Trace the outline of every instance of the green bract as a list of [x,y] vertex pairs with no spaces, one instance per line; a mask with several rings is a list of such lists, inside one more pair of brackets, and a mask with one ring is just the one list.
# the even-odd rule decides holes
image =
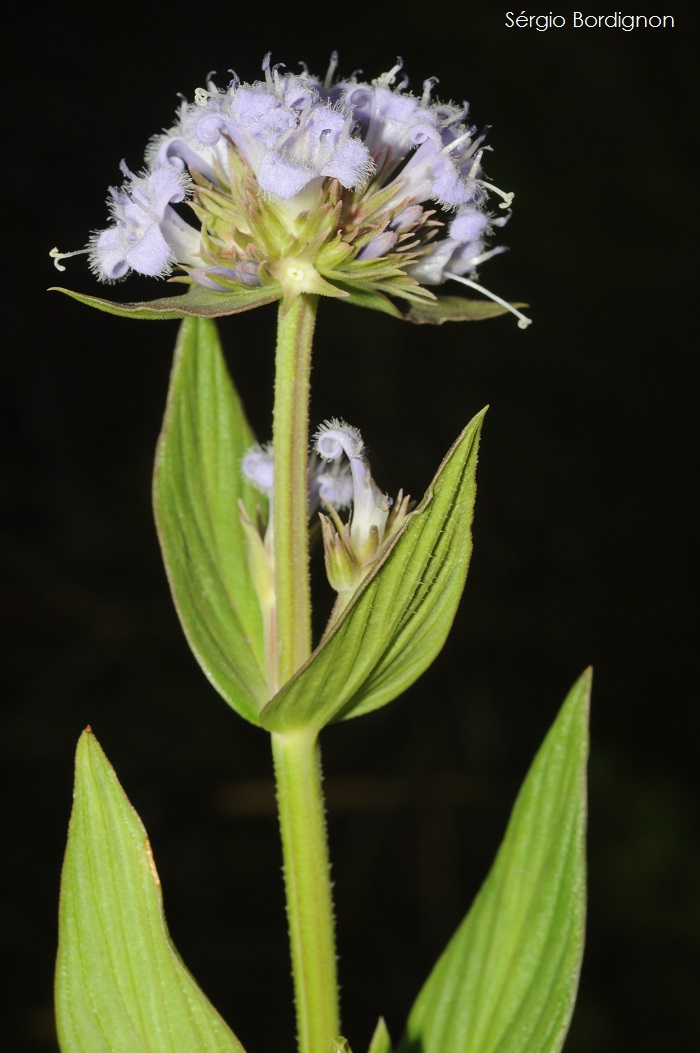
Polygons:
[[185,321],[179,337],[164,424],[157,455],[154,494],[158,531],[174,600],[190,645],[206,675],[230,705],[247,719],[272,731],[324,726],[328,721],[366,713],[392,700],[420,675],[440,651],[449,630],[465,582],[470,553],[478,439],[483,413],[470,423],[447,455],[427,493],[327,637],[293,678],[270,701],[263,620],[247,553],[239,502],[244,506],[248,522],[255,521],[264,498],[242,478],[241,458],[254,440],[224,362],[213,323],[202,319]]
[[234,709],[248,720],[258,723],[257,713],[267,699],[263,625],[260,607],[247,560],[245,534],[239,507],[239,500],[252,520],[266,500],[245,481],[240,468],[241,459],[254,440],[235,389],[229,379],[214,323],[204,319],[188,319],[182,324],[176,349],[167,408],[157,452],[154,482],[154,503],[158,533],[175,605],[191,649],[211,682]]
[[468,425],[448,453],[419,506],[410,514],[391,546],[360,588],[352,602],[303,668],[283,688],[261,713],[262,725],[272,731],[286,731],[305,726],[321,727],[332,720],[357,716],[389,703],[417,679],[437,656],[448,634],[465,583],[471,552],[471,525],[475,492],[475,473],[483,411]]
[[[59,291],[83,304],[114,315],[142,320],[165,320],[192,317],[216,318],[235,314],[282,300],[283,293],[280,285],[272,284],[261,288],[212,290],[193,286],[184,295],[170,295],[147,301],[121,303],[57,287],[49,291]],[[474,300],[457,296],[436,296],[434,300],[410,302],[400,307],[381,291],[352,289],[337,281],[335,295],[343,298],[346,303],[387,313],[393,317],[421,324],[441,324],[447,321],[471,321],[486,320],[507,313],[507,309],[495,302]],[[512,307],[524,307],[524,303],[514,303]]]

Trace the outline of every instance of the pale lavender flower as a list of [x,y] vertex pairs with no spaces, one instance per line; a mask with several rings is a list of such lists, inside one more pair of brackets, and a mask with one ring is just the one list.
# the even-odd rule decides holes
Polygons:
[[121,169],[127,179],[120,189],[110,188],[109,204],[114,223],[107,229],[92,236],[89,245],[89,259],[92,270],[103,280],[112,281],[123,277],[131,270],[150,276],[161,276],[170,272],[174,263],[194,254],[200,244],[197,231],[185,224],[170,205],[185,200],[188,181],[183,173],[169,165],[163,165],[150,172],[134,175],[122,161]]
[[[339,461],[329,465],[319,460],[314,451],[309,457],[307,478],[308,484],[308,509],[309,519],[317,511],[322,501],[336,509],[343,509],[351,506],[353,499],[353,481],[348,463]],[[262,445],[256,444],[247,451],[241,462],[242,473],[255,488],[272,499],[274,480],[274,459],[272,442]]]
[[339,505],[327,497],[324,511],[320,515],[323,537],[325,562],[329,582],[339,595],[339,604],[334,609],[336,617],[348,602],[354,592],[385,552],[405,522],[409,511],[410,499],[400,491],[395,502],[379,489],[372,476],[365,446],[359,431],[341,420],[332,418],[321,425],[314,438],[314,448],[319,457],[331,462],[332,467],[340,463],[349,464],[352,487],[350,520],[344,525],[337,512]]
[[262,493],[271,498],[273,490],[273,451],[271,442],[264,445],[257,444],[250,448],[242,458],[241,467],[242,473],[252,485]]
[[485,240],[494,224],[489,214],[474,207],[465,206],[457,212],[448,229],[447,237],[433,243],[426,254],[415,264],[411,267],[411,274],[424,285],[442,284],[448,275],[457,275],[473,271],[484,259],[501,252],[506,251],[504,246],[493,249],[485,256]]
[[337,461],[329,465],[319,462],[316,456],[312,453],[309,464],[308,488],[309,492],[309,511],[310,517],[318,508],[321,503],[339,510],[351,507],[353,500],[353,481],[349,465],[346,461]]
[[345,455],[349,461],[353,487],[350,537],[354,550],[362,553],[374,535],[374,548],[383,537],[391,503],[387,495],[380,491],[372,477],[362,437],[358,431],[339,419],[331,419],[323,424],[315,434],[314,447],[319,456],[327,461],[337,461]]
[[346,109],[335,107],[319,98],[318,93],[301,78],[280,74],[278,68],[270,69],[268,56],[263,64],[266,80],[249,86],[233,81],[226,90],[200,90],[194,106],[184,112],[181,122],[182,134],[164,138],[158,148],[171,158],[180,154],[187,164],[190,156],[217,147],[224,140],[231,140],[256,177],[262,190],[283,200],[295,197],[314,179],[335,178],[346,188],[355,187],[365,181],[373,166],[367,147],[351,132],[353,121]]

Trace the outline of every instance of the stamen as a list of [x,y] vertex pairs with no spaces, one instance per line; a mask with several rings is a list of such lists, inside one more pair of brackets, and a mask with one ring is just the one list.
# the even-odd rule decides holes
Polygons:
[[462,110],[460,110],[455,107],[453,112],[448,116],[444,116],[440,113],[440,127],[445,128],[449,127],[453,124],[463,122],[467,117],[469,110],[469,103],[464,99],[462,106]]
[[455,280],[485,295],[493,301],[498,303],[512,313],[518,318],[518,328],[525,329],[532,323],[532,319],[525,316],[517,309],[496,294],[475,282],[470,279],[449,272],[445,272],[445,278]]
[[[120,170],[125,177],[133,183],[136,183],[139,177],[135,175],[135,173],[131,171],[126,163],[125,159],[121,159],[119,166]],[[119,192],[110,187],[110,193],[114,192],[118,194]]]
[[468,131],[443,147],[441,152],[447,154],[451,153],[458,149],[464,142],[471,142],[472,132]]
[[476,267],[491,258],[509,250],[506,246],[498,246],[466,261],[472,267]]
[[204,88],[199,87],[195,89],[194,100],[195,105],[202,107],[206,106],[207,101],[211,94],[211,92]]
[[395,66],[390,70],[372,81],[373,86],[378,87],[390,87],[395,83],[396,75],[403,67],[403,61],[401,57],[397,57]]
[[335,49],[331,54],[328,68],[323,83],[324,90],[329,90],[332,85],[335,72],[338,66],[338,53]]
[[265,56],[262,63],[262,69],[265,75],[265,80],[268,88],[272,91],[274,91],[274,87],[270,70],[271,50]]
[[499,204],[499,208],[504,209],[509,208],[514,198],[514,192],[510,192],[506,193],[496,186],[483,180],[477,180],[478,185],[482,186],[496,193],[502,197],[504,201]]
[[66,268],[59,262],[60,260],[83,254],[87,254],[90,250],[87,248],[62,253],[55,246],[49,253],[49,256],[53,259],[56,269],[61,272],[65,272]]
[[352,136],[352,132],[355,126],[355,120],[354,115],[351,111],[345,119],[343,129],[341,133],[339,141],[345,143]]
[[439,78],[432,76],[424,80],[423,89],[423,94],[421,100],[421,105],[427,107],[430,103],[431,94],[433,89],[439,82]]
[[[480,163],[484,150],[491,150],[491,146],[486,146],[479,150],[487,134],[490,129],[491,125],[486,125],[474,140],[471,146],[464,154],[461,159],[463,163],[472,156],[478,149],[479,152],[476,158],[476,168]],[[476,127],[472,127],[469,132],[470,137],[476,132]],[[472,166],[470,173],[473,171],[475,166]]]

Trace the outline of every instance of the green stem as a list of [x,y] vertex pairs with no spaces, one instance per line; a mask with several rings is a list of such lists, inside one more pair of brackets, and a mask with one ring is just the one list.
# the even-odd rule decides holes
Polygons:
[[[285,885],[300,1053],[328,1053],[339,1033],[339,1019],[332,898],[317,731],[308,729],[272,737],[283,853]],[[273,436],[274,472],[273,515],[276,621],[276,682],[270,685],[273,691],[286,682],[311,654],[307,468],[309,443],[308,428],[311,348],[318,297],[301,294],[278,319]]]
[[306,660],[311,652],[311,614],[309,578],[308,511],[307,479],[309,392],[311,348],[318,297],[301,294],[283,316],[281,307],[278,320],[274,411],[273,422],[274,491],[273,497],[277,656],[277,688],[285,683]]
[[332,897],[321,776],[320,755],[315,731],[305,729],[297,732],[272,735],[272,741],[284,859],[284,871],[297,1018],[299,1053],[329,1053],[340,1032]]

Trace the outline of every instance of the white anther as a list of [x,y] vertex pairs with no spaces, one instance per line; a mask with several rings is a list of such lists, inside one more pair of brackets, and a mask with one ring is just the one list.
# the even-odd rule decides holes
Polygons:
[[56,269],[61,272],[65,272],[66,268],[59,262],[60,260],[83,254],[87,254],[90,251],[86,248],[63,253],[58,250],[55,246],[49,253],[50,257],[53,259]]
[[486,188],[496,193],[504,199],[499,205],[499,208],[504,209],[509,208],[514,198],[514,192],[505,192],[493,184],[481,180],[477,180],[478,185]]
[[471,267],[476,267],[491,258],[508,250],[506,246],[497,246],[492,249],[472,258],[467,261]]
[[392,69],[376,78],[372,81],[372,85],[376,87],[384,86],[385,87],[390,87],[396,82],[396,74],[403,68],[403,60],[399,57],[397,57],[397,61],[395,65]]
[[442,152],[446,154],[452,153],[460,147],[464,142],[471,142],[472,137],[472,133],[468,131],[443,147]]

